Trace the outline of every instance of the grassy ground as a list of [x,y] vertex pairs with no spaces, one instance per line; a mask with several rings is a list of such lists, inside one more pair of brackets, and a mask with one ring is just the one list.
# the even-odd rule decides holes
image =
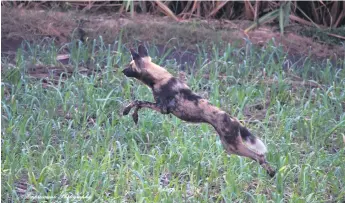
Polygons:
[[[206,97],[213,103],[241,120],[269,146],[268,161],[280,171],[274,179],[269,178],[259,165],[248,159],[236,156],[228,156],[224,151],[213,128],[204,124],[197,125],[185,123],[171,116],[161,115],[149,110],[142,110],[139,116],[139,125],[135,126],[130,116],[122,117],[120,111],[132,99],[153,100],[149,89],[138,82],[125,78],[120,71],[130,60],[130,56],[119,38],[117,45],[104,45],[100,39],[88,46],[67,45],[72,53],[69,63],[75,70],[66,80],[63,76],[53,85],[46,85],[51,80],[40,81],[30,78],[28,63],[59,64],[55,59],[60,50],[52,44],[34,44],[17,52],[16,63],[11,65],[8,60],[2,58],[2,105],[1,129],[2,133],[1,198],[3,202],[37,201],[44,197],[47,201],[69,201],[132,202],[332,202],[343,202],[345,194],[345,156],[343,138],[345,131],[345,69],[335,69],[327,60],[322,64],[314,64],[306,58],[301,68],[292,63],[284,72],[282,66],[286,66],[285,53],[279,48],[269,44],[266,49],[254,50],[250,45],[239,50],[228,45],[223,53],[214,45],[213,52],[205,53],[201,45],[196,60],[195,68],[190,68],[189,74],[184,74],[174,60],[166,61],[162,58],[158,58],[154,46],[150,44],[149,49],[154,62],[164,63],[167,69],[177,75],[184,75],[191,88]],[[92,69],[92,74],[86,75],[79,72],[82,66]]]

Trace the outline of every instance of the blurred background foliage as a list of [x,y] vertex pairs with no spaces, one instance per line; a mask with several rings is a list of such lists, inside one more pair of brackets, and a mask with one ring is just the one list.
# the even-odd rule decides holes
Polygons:
[[197,18],[206,19],[211,18],[229,20],[251,20],[254,24],[246,29],[247,32],[259,25],[272,21],[278,23],[281,31],[283,32],[284,27],[288,25],[290,20],[297,22],[304,25],[313,26],[319,29],[325,29],[338,28],[345,25],[345,2],[339,1],[251,1],[247,0],[243,1],[160,1],[130,1],[65,1],[61,2],[57,1],[42,1],[38,2],[30,1],[21,1],[1,2],[3,5],[17,7],[41,9],[77,10],[88,11],[99,11],[104,12],[108,11],[122,13],[129,12],[133,16],[137,13],[147,13],[159,15],[166,15],[177,21],[186,20],[192,18]]

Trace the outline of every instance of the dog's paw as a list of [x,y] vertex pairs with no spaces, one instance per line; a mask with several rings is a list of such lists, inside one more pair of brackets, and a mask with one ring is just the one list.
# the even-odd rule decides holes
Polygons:
[[276,170],[274,169],[265,161],[265,162],[260,164],[262,167],[263,165],[263,167],[266,171],[268,175],[272,178],[276,175]]
[[272,178],[276,175],[276,171],[274,170],[270,171],[267,172],[270,177]]
[[138,113],[133,113],[132,116],[133,120],[136,125],[138,124]]
[[129,106],[125,107],[125,109],[123,110],[123,114],[124,116],[128,115],[132,107],[130,106]]

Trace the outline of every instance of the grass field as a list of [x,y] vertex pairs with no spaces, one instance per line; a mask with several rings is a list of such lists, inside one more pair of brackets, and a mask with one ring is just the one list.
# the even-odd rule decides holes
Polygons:
[[[104,202],[343,202],[345,198],[345,152],[343,138],[345,134],[345,67],[337,70],[329,60],[317,63],[307,58],[286,68],[286,55],[281,49],[270,44],[264,49],[255,49],[249,45],[241,49],[235,49],[230,44],[223,47],[214,46],[208,52],[202,45],[198,51],[195,67],[187,71],[186,79],[191,88],[242,121],[268,145],[267,159],[279,171],[275,178],[270,178],[258,164],[246,158],[226,154],[213,128],[205,124],[198,125],[186,123],[172,116],[159,114],[148,110],[142,110],[139,115],[139,123],[136,127],[130,116],[121,116],[121,109],[133,99],[153,100],[150,90],[139,82],[126,78],[120,71],[130,60],[130,56],[120,38],[111,45],[105,45],[100,38],[87,45],[76,46],[72,43],[67,45],[71,51],[70,65],[75,70],[66,80],[62,75],[56,84],[42,86],[42,81],[32,79],[28,73],[28,63],[51,65],[57,65],[56,57],[60,52],[60,48],[47,43],[26,44],[24,49],[18,50],[14,65],[3,57],[1,64],[2,68],[1,103],[2,108],[1,125],[2,136],[1,197],[3,202],[55,201]],[[173,60],[158,58],[154,45],[149,45],[149,51],[154,62],[165,65],[168,70],[176,75],[181,75],[180,66]],[[88,75],[78,72],[84,64],[97,70]],[[338,67],[345,61],[338,61]]]

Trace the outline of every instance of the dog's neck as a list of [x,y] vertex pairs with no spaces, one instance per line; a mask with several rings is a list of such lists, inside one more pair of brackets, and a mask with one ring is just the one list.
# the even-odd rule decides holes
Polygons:
[[[165,82],[163,81],[167,81],[172,78],[173,78],[173,75],[171,74],[165,69],[152,62],[148,62],[146,63],[151,63],[146,65],[152,67],[145,70],[146,73],[140,76],[142,77],[138,78],[136,79],[138,79],[145,83],[147,85],[152,89],[153,88],[155,84],[162,84]],[[152,68],[153,67],[155,68]]]

